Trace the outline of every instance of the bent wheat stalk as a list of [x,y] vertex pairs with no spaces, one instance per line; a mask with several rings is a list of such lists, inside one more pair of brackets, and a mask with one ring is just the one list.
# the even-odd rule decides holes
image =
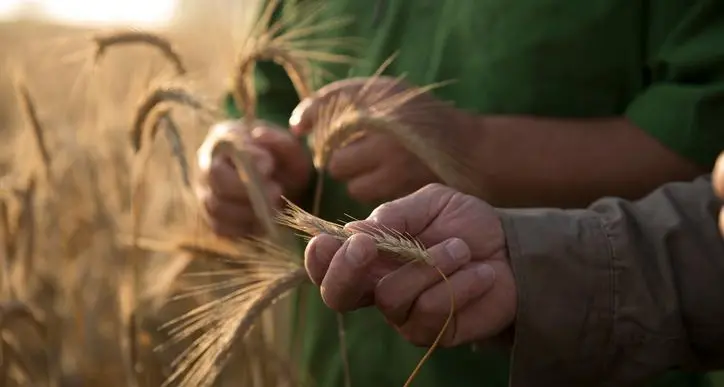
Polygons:
[[315,71],[325,71],[319,66],[314,66],[314,63],[349,63],[354,59],[350,55],[330,53],[333,49],[342,47],[346,45],[354,47],[355,40],[347,38],[334,39],[314,37],[321,32],[329,32],[346,25],[352,20],[343,18],[321,22],[319,18],[324,10],[324,4],[318,3],[305,7],[287,2],[286,7],[299,7],[299,9],[292,9],[286,14],[294,16],[283,17],[270,25],[270,21],[274,12],[280,5],[280,0],[273,0],[268,2],[260,18],[253,28],[239,55],[237,71],[234,75],[232,93],[237,108],[244,113],[245,120],[249,123],[255,122],[257,100],[254,73],[256,63],[260,61],[272,61],[283,67],[294,87],[300,100],[309,97],[313,90],[311,83]]
[[150,32],[134,30],[127,31],[118,31],[95,35],[93,39],[96,48],[95,53],[95,62],[98,63],[109,48],[120,45],[137,44],[148,45],[154,47],[160,51],[164,57],[172,63],[178,75],[185,75],[187,71],[180,56],[168,39]]
[[[378,250],[391,253],[405,262],[421,262],[429,265],[437,271],[448,286],[450,291],[450,310],[447,318],[435,340],[423,357],[418,363],[404,385],[406,387],[410,385],[426,361],[437,347],[453,318],[455,310],[453,290],[445,274],[433,263],[429,254],[422,244],[410,236],[388,228],[377,228],[362,231],[371,236],[375,242]],[[309,236],[324,234],[332,236],[339,240],[345,240],[352,236],[353,232],[338,224],[321,219],[305,211],[291,202],[285,199],[288,207],[278,215],[277,221],[281,224],[301,232]]]
[[282,245],[286,242],[283,236],[274,221],[273,211],[274,207],[271,201],[263,188],[264,187],[262,179],[255,165],[248,154],[244,149],[245,143],[237,134],[227,132],[220,137],[211,150],[211,160],[218,156],[217,155],[222,154],[230,159],[234,166],[239,178],[247,188],[249,198],[254,212],[258,220],[262,223],[265,234],[272,240]]
[[136,110],[136,114],[132,125],[131,140],[134,151],[140,150],[143,134],[144,124],[148,119],[148,117],[155,107],[160,104],[166,102],[173,102],[190,107],[207,114],[214,115],[217,111],[209,107],[189,91],[180,86],[161,86],[151,90],[141,101]]

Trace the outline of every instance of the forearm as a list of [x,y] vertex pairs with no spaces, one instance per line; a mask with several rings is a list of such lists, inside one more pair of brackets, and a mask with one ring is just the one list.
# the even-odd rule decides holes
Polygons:
[[512,386],[543,385],[606,385],[629,386],[671,368],[686,367],[708,369],[724,366],[724,242],[716,230],[716,212],[721,203],[715,198],[708,181],[701,179],[693,183],[669,184],[636,203],[611,198],[599,201],[586,210],[501,210],[508,241],[508,247],[518,287],[519,301],[513,353]]
[[624,118],[578,119],[555,119],[517,116],[472,117],[470,127],[481,135],[472,156],[487,195],[486,199],[497,206],[510,207],[547,206],[568,208],[583,207],[600,197],[609,196],[637,199],[663,184],[673,181],[688,181],[705,172],[692,163],[667,148]]

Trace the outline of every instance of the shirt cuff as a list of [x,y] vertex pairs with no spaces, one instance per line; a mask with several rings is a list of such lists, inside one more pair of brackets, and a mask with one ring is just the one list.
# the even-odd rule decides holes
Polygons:
[[550,209],[537,210],[499,210],[507,241],[508,251],[518,288],[518,304],[511,367],[511,386],[575,386],[596,384],[606,369],[607,353],[612,350],[611,338],[614,318],[614,291],[612,249],[601,220],[596,214],[585,210],[569,211]]

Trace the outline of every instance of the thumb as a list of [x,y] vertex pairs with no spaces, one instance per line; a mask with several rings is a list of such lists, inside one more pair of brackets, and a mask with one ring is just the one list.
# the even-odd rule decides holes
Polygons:
[[314,126],[314,122],[313,118],[316,114],[318,104],[314,102],[315,100],[311,98],[306,98],[299,103],[295,108],[292,113],[289,120],[289,126],[291,133],[297,136],[301,136],[309,134]]

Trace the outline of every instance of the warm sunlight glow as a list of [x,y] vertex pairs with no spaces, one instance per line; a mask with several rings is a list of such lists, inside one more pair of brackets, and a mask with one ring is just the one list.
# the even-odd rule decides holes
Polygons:
[[5,15],[13,13],[17,11],[21,4],[25,2],[22,0],[0,0],[0,17],[4,17]]
[[176,4],[176,0],[0,0],[0,14],[12,14],[31,4],[46,17],[63,23],[82,24],[104,24],[144,26],[154,26],[166,24],[172,19]]

